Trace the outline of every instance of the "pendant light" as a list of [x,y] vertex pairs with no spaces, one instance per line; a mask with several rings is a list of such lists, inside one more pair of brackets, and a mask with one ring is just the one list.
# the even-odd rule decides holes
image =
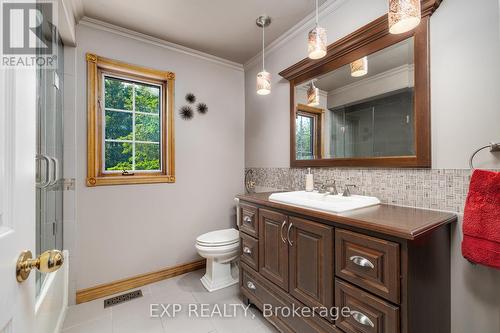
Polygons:
[[407,32],[413,29],[418,26],[421,20],[421,4],[420,0],[389,0],[389,11],[388,15],[389,27],[389,32],[392,34],[399,34]]
[[318,21],[318,0],[316,0],[316,26],[308,34],[308,57],[311,59],[319,59],[324,57],[327,53],[327,38],[326,29],[319,26]]
[[268,16],[259,16],[256,21],[256,25],[262,28],[262,71],[257,74],[257,80],[256,84],[257,88],[257,94],[262,95],[267,95],[271,93],[271,74],[265,70],[265,53],[264,55],[265,47],[265,27],[269,26],[271,22],[271,18]]
[[318,106],[320,103],[320,98],[319,89],[314,85],[314,81],[311,81],[309,88],[307,90],[307,100],[308,106]]
[[366,75],[368,72],[368,61],[366,56],[362,58],[355,61],[350,64],[351,72],[351,76],[354,77],[360,77]]

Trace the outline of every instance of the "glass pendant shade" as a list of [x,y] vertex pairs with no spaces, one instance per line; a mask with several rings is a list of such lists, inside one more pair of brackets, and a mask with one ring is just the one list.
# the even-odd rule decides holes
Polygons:
[[257,74],[256,85],[256,91],[258,95],[267,95],[271,93],[271,74],[265,70],[265,27],[269,26],[271,22],[271,17],[263,15],[258,17],[256,21],[257,26],[262,27],[262,71]]
[[257,74],[257,94],[262,95],[267,95],[271,93],[271,74],[264,70]]
[[316,88],[312,82],[311,84],[307,91],[307,96],[308,106],[318,106],[320,103],[320,97],[319,90],[317,87]]
[[362,58],[355,61],[350,64],[351,72],[351,76],[354,77],[360,77],[366,75],[368,72],[368,60],[366,56]]
[[389,32],[392,34],[399,34],[407,32],[413,29],[418,26],[421,20],[421,5],[420,0],[389,0],[389,11],[388,15],[389,25]]
[[319,59],[323,57],[327,54],[327,38],[326,29],[316,25],[316,27],[309,32],[308,37],[308,57],[311,59]]

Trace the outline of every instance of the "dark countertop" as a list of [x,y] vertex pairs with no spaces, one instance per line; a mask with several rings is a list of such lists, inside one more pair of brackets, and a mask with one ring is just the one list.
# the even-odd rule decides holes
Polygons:
[[406,239],[413,240],[427,232],[443,225],[456,222],[457,218],[455,214],[437,211],[383,204],[359,209],[337,214],[322,212],[310,209],[269,201],[269,196],[274,192],[268,192],[264,193],[254,193],[238,195],[237,197],[242,201],[288,211],[302,215],[311,216],[311,217],[336,223],[364,229],[384,234]]

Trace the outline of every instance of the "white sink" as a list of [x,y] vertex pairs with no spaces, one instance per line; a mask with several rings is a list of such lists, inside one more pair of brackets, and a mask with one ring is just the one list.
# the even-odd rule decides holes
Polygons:
[[379,198],[366,196],[354,195],[347,197],[342,196],[342,194],[336,195],[331,195],[317,192],[295,191],[293,192],[286,192],[274,193],[269,196],[270,201],[321,211],[333,213],[339,213],[380,204]]

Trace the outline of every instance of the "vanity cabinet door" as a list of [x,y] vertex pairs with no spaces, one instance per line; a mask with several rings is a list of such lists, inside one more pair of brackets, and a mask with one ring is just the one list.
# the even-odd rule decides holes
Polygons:
[[259,270],[260,274],[286,291],[288,291],[288,244],[285,237],[288,220],[287,216],[280,213],[264,209],[259,209]]
[[334,250],[333,243],[334,234],[333,227],[304,219],[290,217],[289,220],[290,231],[287,235],[290,241],[289,252],[290,250],[289,269],[289,290],[291,295],[308,306],[313,307],[325,307],[329,308],[333,306],[333,287],[334,283],[333,272],[333,254]]

